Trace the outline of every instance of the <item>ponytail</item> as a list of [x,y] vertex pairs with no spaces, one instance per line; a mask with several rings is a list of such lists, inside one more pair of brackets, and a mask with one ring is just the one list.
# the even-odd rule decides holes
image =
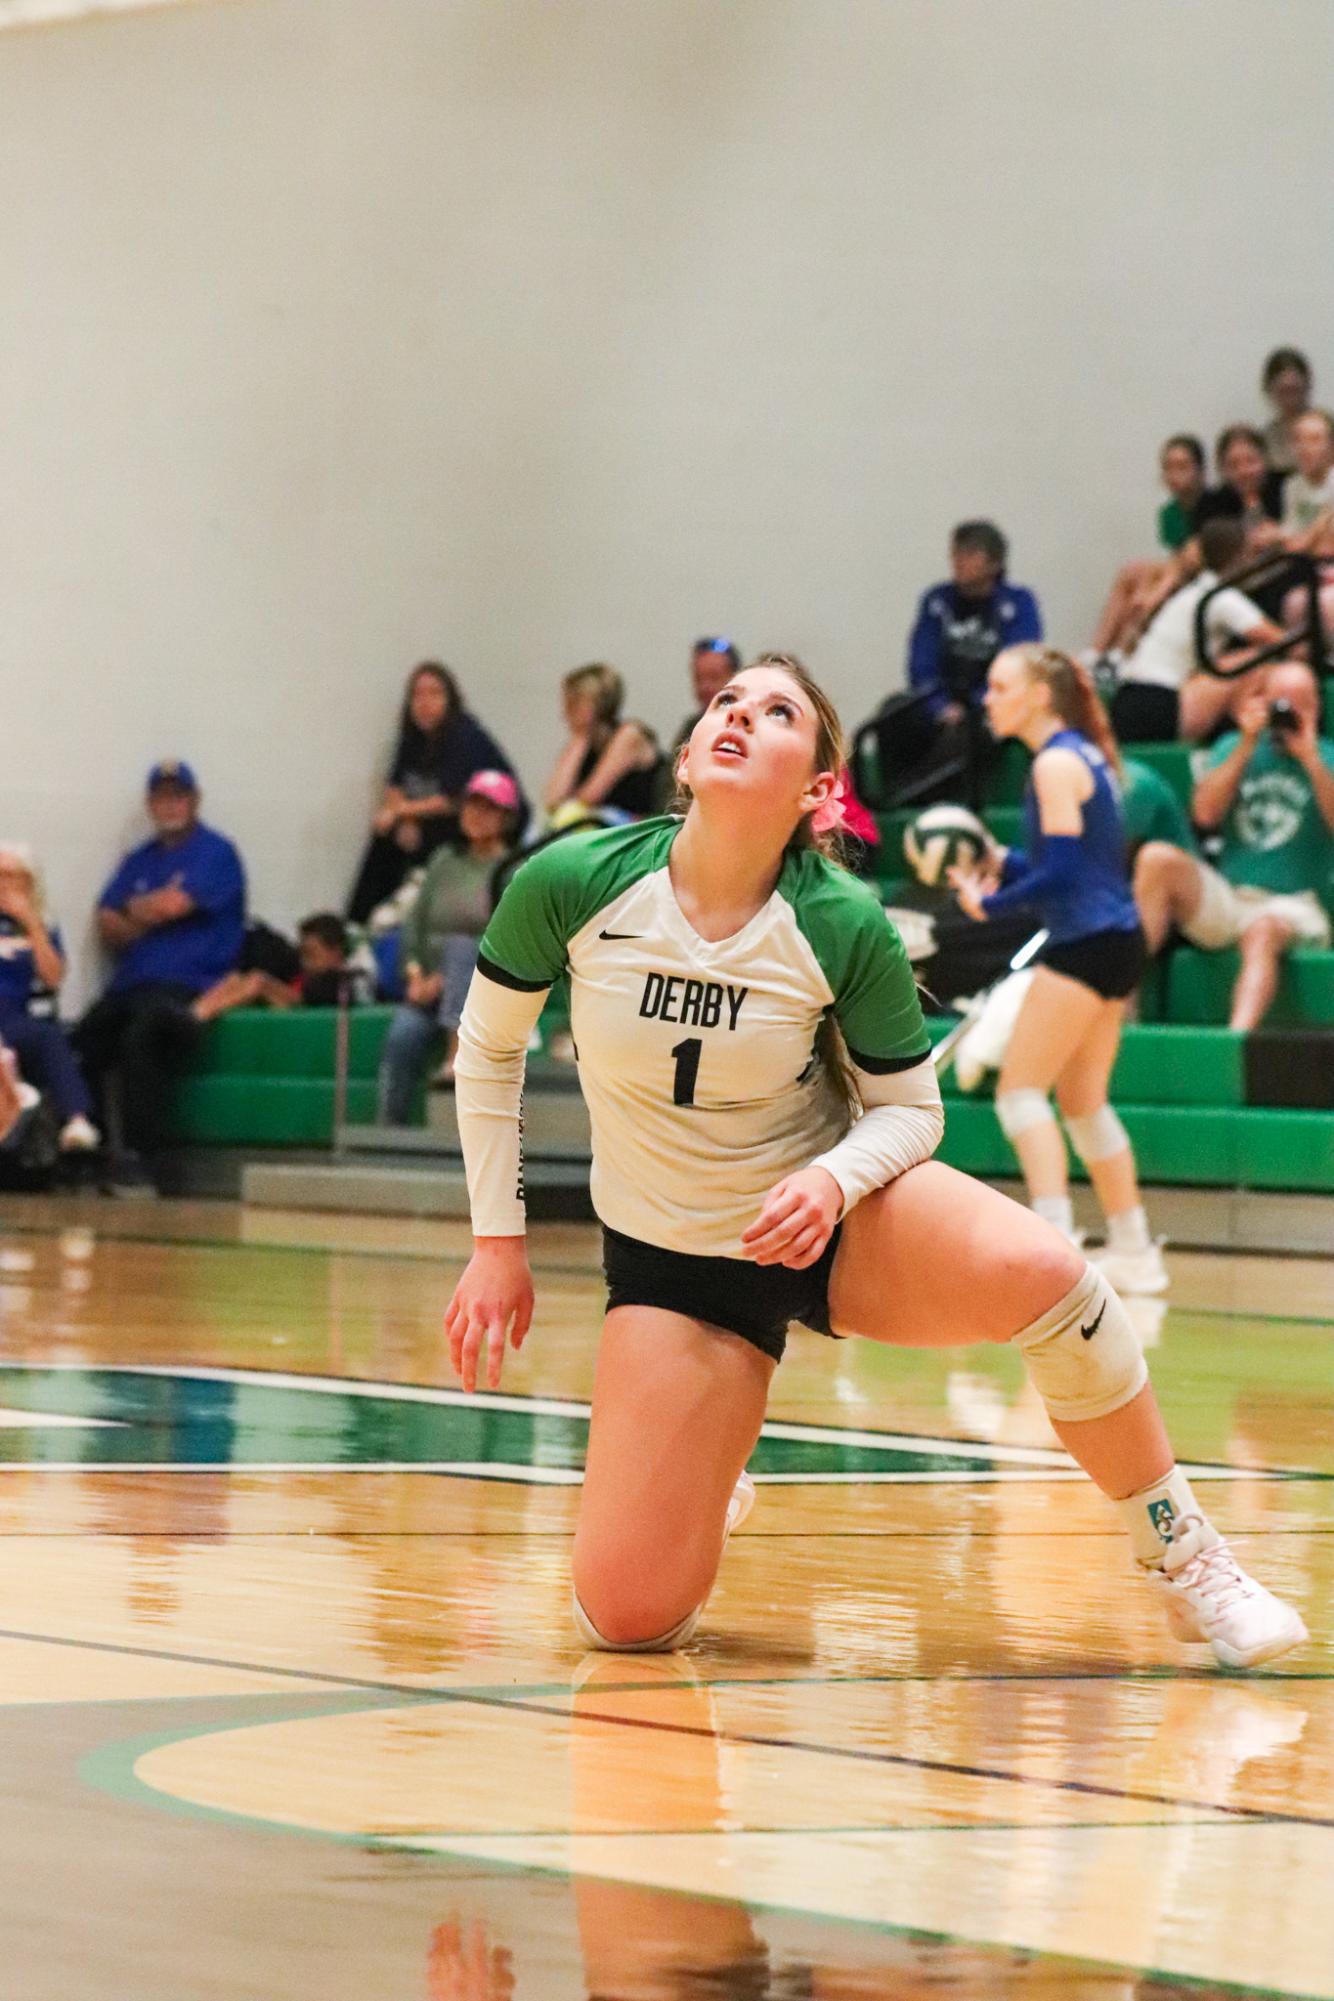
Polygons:
[[1056,649],[1039,644],[1028,644],[1013,649],[1021,658],[1029,678],[1043,681],[1049,690],[1053,710],[1062,721],[1094,743],[1118,777],[1123,773],[1120,747],[1090,671],[1083,663]]

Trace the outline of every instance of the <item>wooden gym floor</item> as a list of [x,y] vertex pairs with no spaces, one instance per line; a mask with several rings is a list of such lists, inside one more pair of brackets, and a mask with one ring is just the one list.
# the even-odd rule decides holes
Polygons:
[[967,1997],[1334,1996],[1334,1282],[1320,1263],[1175,1255],[1170,1310],[1145,1312],[1141,1327],[1182,1457],[1246,1563],[1302,1606],[1314,1644],[1267,1673],[1227,1677],[1169,1639],[1103,1502],[1063,1461],[1011,1355],[978,1350],[931,1356],[795,1336],[775,1385],[758,1508],[731,1547],[699,1644],[668,1660],[580,1657],[568,1621],[567,1565],[600,1300],[591,1230],[551,1226],[536,1233],[539,1320],[500,1400],[464,1399],[446,1380],[438,1323],[466,1239],[455,1225],[252,1214],[226,1206],[9,1201],[0,1217],[0,1772],[0,1993],[39,2001],[519,2001]]

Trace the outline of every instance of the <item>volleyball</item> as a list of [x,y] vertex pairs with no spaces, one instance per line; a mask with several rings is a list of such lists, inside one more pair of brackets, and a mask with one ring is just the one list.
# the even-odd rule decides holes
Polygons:
[[924,809],[906,828],[903,842],[905,858],[917,879],[931,888],[947,883],[949,869],[956,867],[976,868],[990,848],[990,836],[979,817],[963,806],[943,804]]

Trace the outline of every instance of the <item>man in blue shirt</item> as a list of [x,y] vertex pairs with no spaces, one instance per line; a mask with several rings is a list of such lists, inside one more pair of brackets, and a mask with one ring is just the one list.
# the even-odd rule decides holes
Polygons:
[[956,526],[950,544],[951,579],[928,590],[921,599],[909,642],[908,669],[911,690],[929,696],[931,714],[938,726],[956,726],[964,721],[967,703],[980,708],[990,662],[1006,646],[1043,638],[1040,609],[1032,591],[1006,581],[1007,541],[991,521],[971,519]]
[[97,912],[98,935],[117,963],[105,993],[86,1014],[76,1033],[85,1073],[96,1096],[103,1100],[110,1073],[119,1073],[122,1153],[113,1166],[112,1186],[142,1191],[146,1184],[145,1156],[157,1152],[168,1139],[172,1079],[200,1031],[190,1012],[190,1001],[237,965],[244,931],[245,876],[235,845],[199,821],[200,792],[192,768],[180,760],[157,763],[147,777],[147,809],[155,829],[153,838],[126,855],[102,892]]

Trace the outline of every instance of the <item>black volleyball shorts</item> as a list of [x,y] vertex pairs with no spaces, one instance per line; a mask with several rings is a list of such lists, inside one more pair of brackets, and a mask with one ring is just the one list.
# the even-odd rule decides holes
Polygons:
[[745,1259],[690,1255],[650,1245],[603,1226],[603,1267],[608,1290],[608,1309],[639,1304],[676,1312],[737,1334],[776,1361],[782,1360],[789,1322],[795,1320],[820,1333],[830,1335],[828,1290],[842,1225],[838,1225],[820,1258],[805,1270],[795,1271],[783,1266],[758,1266]]
[[1138,927],[1132,930],[1106,930],[1060,944],[1048,945],[1042,952],[1040,962],[1056,972],[1081,983],[1104,999],[1123,999],[1133,991],[1141,978],[1147,959],[1146,945],[1142,931]]

